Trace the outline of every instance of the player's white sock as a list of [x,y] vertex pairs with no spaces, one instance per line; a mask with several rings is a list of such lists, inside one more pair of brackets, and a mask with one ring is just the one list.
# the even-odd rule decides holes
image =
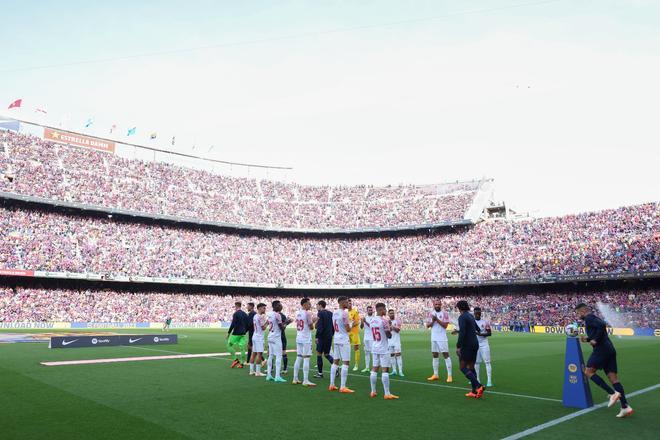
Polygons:
[[433,366],[433,374],[436,376],[440,375],[439,374],[439,358],[433,358],[432,362]]
[[492,367],[490,362],[486,362],[485,364],[487,376],[487,379],[488,383],[491,383],[492,373]]
[[341,374],[341,387],[339,388],[345,388],[346,386],[347,379],[349,368],[349,366],[344,364],[342,365]]
[[448,376],[452,376],[452,361],[450,357],[449,357],[445,359],[445,366],[446,364],[447,374]]
[[269,355],[267,361],[267,375],[270,376],[271,376],[273,360],[273,355],[269,353]]
[[371,356],[371,352],[365,350],[365,369],[369,369],[369,367]]
[[307,383],[308,382],[309,382],[310,358],[303,358],[303,382]]
[[381,376],[382,384],[383,382],[384,394],[389,396],[390,392],[390,382],[389,373],[387,373],[383,372]]
[[397,360],[398,368],[398,372],[399,374],[403,374],[403,363],[402,356],[399,356],[395,359]]
[[480,363],[475,363],[474,368],[475,368],[477,380],[480,382]]
[[391,361],[390,370],[393,374],[396,374],[397,372],[397,362],[395,357],[391,357]]
[[275,377],[277,378],[281,378],[282,358],[282,356],[280,355],[276,355],[276,362],[275,360],[276,367],[275,371],[276,373]]
[[249,365],[249,371],[250,373],[254,373],[254,364],[252,363],[247,364]]
[[255,373],[259,373],[260,375],[261,371],[261,363],[259,362],[254,365],[255,369]]
[[333,386],[335,385],[335,381],[337,373],[338,365],[337,365],[333,363],[331,367],[330,374],[330,385]]
[[371,371],[370,378],[371,387],[371,391],[372,393],[376,393],[377,377],[377,372]]
[[294,381],[298,381],[300,365],[301,357],[297,356],[294,364],[293,379]]

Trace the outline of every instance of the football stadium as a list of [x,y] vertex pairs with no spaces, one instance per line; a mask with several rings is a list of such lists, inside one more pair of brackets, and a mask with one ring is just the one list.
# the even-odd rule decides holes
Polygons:
[[660,204],[658,132],[649,116],[659,98],[657,52],[659,8],[654,2],[626,1],[580,4],[558,0],[495,2],[257,2],[249,4],[116,2],[111,5],[43,4],[40,11],[9,1],[1,77],[0,152],[0,439],[83,439],[360,438],[378,436],[418,439],[657,439],[660,435]]

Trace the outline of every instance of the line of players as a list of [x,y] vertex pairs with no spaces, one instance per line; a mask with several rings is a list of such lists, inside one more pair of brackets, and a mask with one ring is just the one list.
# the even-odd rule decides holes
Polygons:
[[[248,303],[248,314],[242,311],[240,302],[236,302],[236,308],[228,334],[230,354],[233,346],[241,350],[241,360],[237,357],[231,367],[243,368],[245,362],[244,349],[246,332],[248,337],[248,363],[250,374],[274,382],[286,382],[282,375],[287,369],[286,339],[285,328],[295,321],[297,334],[296,339],[296,356],[292,383],[310,387],[316,386],[309,378],[312,349],[312,330],[316,329],[317,372],[315,377],[323,378],[323,356],[331,363],[330,382],[329,390],[349,394],[354,392],[346,385],[351,357],[351,351],[355,351],[355,365],[353,370],[357,372],[360,359],[360,329],[364,329],[365,368],[362,373],[371,372],[371,396],[376,397],[377,374],[380,370],[386,400],[397,399],[389,390],[389,375],[404,376],[400,334],[402,326],[393,309],[387,310],[384,304],[377,303],[375,309],[368,305],[365,316],[361,317],[348,298],[341,296],[338,300],[339,309],[333,312],[327,310],[325,301],[318,301],[316,315],[311,311],[312,306],[309,298],[303,298],[294,319],[287,318],[282,312],[281,301],[272,302],[272,312],[266,313],[266,304],[258,304]],[[426,326],[431,329],[431,349],[433,357],[433,375],[426,380],[439,381],[439,354],[443,355],[447,372],[447,382],[452,383],[452,361],[449,355],[447,329],[450,323],[449,313],[443,311],[441,301],[435,301],[426,321]],[[490,322],[482,317],[482,310],[476,306],[474,313],[478,346],[471,369],[479,382],[480,363],[485,363],[488,381],[486,386],[492,386],[490,356],[488,338],[491,334]],[[304,372],[302,381],[298,380],[300,369]],[[267,342],[268,359],[263,358]],[[336,387],[336,379],[339,372],[340,386]],[[266,375],[261,370],[265,365]],[[467,394],[476,396],[476,392]]]

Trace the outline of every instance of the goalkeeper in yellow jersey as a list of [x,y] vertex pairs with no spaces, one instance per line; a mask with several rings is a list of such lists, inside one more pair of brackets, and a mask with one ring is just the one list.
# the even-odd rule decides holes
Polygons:
[[360,330],[360,323],[361,319],[359,314],[358,309],[353,307],[352,300],[349,299],[349,320],[351,325],[351,329],[349,333],[350,344],[353,348],[355,350],[354,365],[353,371],[358,371],[360,362],[360,344],[361,344],[359,332]]

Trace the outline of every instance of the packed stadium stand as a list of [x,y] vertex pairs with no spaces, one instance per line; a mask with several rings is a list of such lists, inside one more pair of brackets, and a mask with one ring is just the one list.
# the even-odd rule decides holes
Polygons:
[[73,147],[43,140],[33,136],[6,131],[0,133],[0,140],[5,150],[0,156],[0,191],[10,193],[126,210],[149,214],[166,215],[238,225],[278,229],[327,230],[349,230],[359,228],[382,228],[463,222],[482,182],[478,181],[420,186],[392,186],[384,187],[362,186],[335,187],[331,186],[308,186],[265,180],[228,177],[209,172],[152,161],[132,160],[98,151]]
[[[484,181],[423,186],[355,187],[308,186],[264,180],[236,178],[153,161],[147,162],[46,141],[30,135],[0,130],[0,273],[4,278],[0,293],[0,321],[155,321],[169,314],[184,322],[211,322],[228,319],[234,299],[269,301],[280,295],[277,289],[297,289],[315,298],[329,298],[346,288],[363,289],[356,300],[359,307],[376,300],[370,289],[388,289],[385,301],[399,310],[407,324],[419,323],[430,302],[429,295],[440,295],[449,309],[460,294],[487,308],[493,321],[512,326],[514,322],[563,324],[581,291],[535,290],[540,283],[588,282],[593,279],[651,278],[654,282],[638,287],[604,286],[603,291],[591,292],[590,300],[610,304],[635,325],[658,327],[660,252],[657,202],[561,217],[516,219],[501,218],[475,221],[474,210],[481,209],[487,218],[486,201],[479,197]],[[501,292],[484,296],[457,288],[484,284],[529,285],[531,291]],[[66,287],[12,282],[15,276],[66,280]],[[144,213],[137,217],[78,207],[74,203]],[[430,291],[406,297],[405,287],[433,288],[455,288],[454,293]],[[341,236],[322,233],[364,227],[386,230]],[[152,287],[132,293],[112,286],[118,282]],[[177,223],[150,216],[160,214],[197,220]],[[71,286],[73,278],[100,283],[92,286]],[[254,229],[218,227],[213,222],[249,226]],[[261,289],[253,293],[227,291],[236,287]],[[285,296],[285,308],[295,309],[295,299]],[[190,285],[204,285],[217,290],[195,291]],[[300,228],[319,232],[310,236],[299,232]],[[161,291],[165,283],[180,291]],[[65,207],[55,205],[62,201],[73,202]],[[38,198],[17,200],[16,196]]]
[[[265,295],[261,293],[213,295],[202,292],[130,292],[107,289],[47,289],[40,287],[0,287],[0,322],[157,322],[168,316],[179,322],[192,322],[209,323],[230,321],[236,301],[270,304],[275,299],[281,300],[285,311],[290,312],[299,309],[299,297]],[[576,303],[583,301],[606,304],[618,313],[627,326],[660,328],[660,291],[656,288],[641,288],[633,291],[621,289],[590,291],[572,291],[557,293],[535,292],[495,295],[439,295],[446,309],[451,310],[458,299],[467,299],[471,304],[481,306],[492,323],[511,327],[541,325],[564,325],[573,321],[573,308]],[[432,306],[433,296],[384,296],[354,297],[353,302],[358,309],[364,311],[367,305],[383,302],[396,310],[399,317],[405,324],[421,326]],[[334,309],[335,297],[311,297],[314,304],[323,298]]]

